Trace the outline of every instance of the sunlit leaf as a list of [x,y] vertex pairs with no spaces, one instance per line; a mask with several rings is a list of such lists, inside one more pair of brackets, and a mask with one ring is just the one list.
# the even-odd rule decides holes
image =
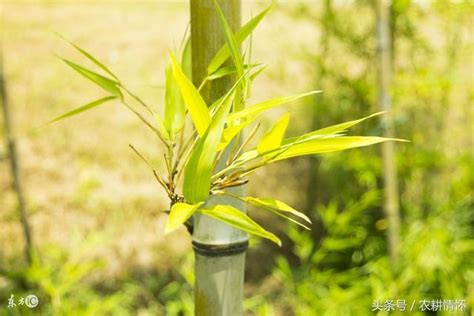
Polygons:
[[218,147],[218,151],[222,150],[229,145],[233,138],[241,132],[244,128],[250,124],[255,120],[256,116],[252,116],[254,117],[247,117],[246,119],[242,120],[237,124],[236,125],[232,124],[227,126],[224,131],[222,137],[221,141]]
[[312,223],[308,216],[296,210],[290,206],[283,202],[275,199],[269,198],[242,197],[242,199],[247,203],[252,204],[252,205],[266,209],[270,209],[291,214],[301,218],[310,224]]
[[[221,78],[225,76],[237,73],[237,69],[236,69],[235,65],[229,65],[231,66],[222,67],[214,73],[207,77],[207,80],[211,80],[210,81]],[[262,64],[245,64],[244,66],[244,70],[260,66]]]
[[47,123],[48,124],[50,124],[61,120],[69,117],[74,116],[103,104],[106,102],[116,99],[117,97],[113,96],[109,96],[109,97],[102,98],[79,107],[71,111],[57,117]]
[[71,45],[87,58],[99,67],[112,76],[115,80],[119,81],[118,77],[107,67],[101,62],[89,53],[79,46],[73,42],[65,38],[65,37],[58,33],[56,33],[59,37]]
[[187,78],[192,78],[192,52],[191,37],[189,36],[186,41],[183,52],[182,51],[181,62],[183,71]]
[[181,131],[183,127],[185,119],[185,107],[181,92],[179,87],[173,74],[174,73],[170,65],[166,70],[166,77],[165,100],[165,125],[172,140],[175,134]]
[[186,200],[193,203],[203,201],[208,197],[211,184],[211,179],[214,163],[217,153],[217,148],[221,139],[227,116],[232,104],[232,99],[228,94],[222,104],[218,109],[211,122],[208,128],[198,142],[192,153],[190,158],[185,167],[184,176],[183,192]]
[[267,152],[280,147],[283,138],[289,122],[289,114],[287,113],[282,116],[268,132],[262,138],[259,143],[257,147],[257,152],[260,153]]
[[233,32],[216,0],[213,0],[216,8],[221,26],[223,30],[226,41],[227,47],[229,48],[230,54],[234,62],[237,72],[238,77],[241,77],[243,74],[243,61],[239,46]]
[[183,203],[178,202],[173,205],[171,209],[166,223],[165,230],[165,235],[177,229],[190,218],[193,214],[204,202],[200,202],[195,204],[191,204]]
[[284,148],[282,153],[271,161],[277,161],[294,157],[313,154],[325,153],[339,151],[353,148],[366,146],[387,141],[403,141],[405,140],[389,138],[364,136],[340,136],[342,137],[326,138],[319,138],[294,144],[284,145],[290,147]]
[[298,99],[303,97],[322,92],[319,90],[317,91],[313,91],[306,93],[285,97],[281,97],[269,99],[258,103],[248,107],[240,111],[229,114],[228,120],[229,122],[235,120],[263,113],[265,111],[277,106],[283,105],[284,104]]
[[[235,38],[237,45],[240,45],[252,32],[270,10],[273,6],[273,3],[271,6],[264,10],[244,25],[240,30],[235,33]],[[213,73],[218,70],[221,65],[229,58],[231,53],[227,42],[216,54],[209,64],[207,71],[209,75]]]
[[216,205],[199,211],[206,215],[226,223],[237,228],[247,232],[270,240],[281,246],[281,242],[279,238],[273,234],[267,231],[244,213],[237,209],[231,206],[227,205]]
[[172,67],[174,75],[179,87],[185,104],[191,116],[191,118],[200,137],[202,137],[206,131],[208,127],[211,120],[210,114],[206,104],[198,91],[191,81],[187,78],[183,71],[181,67],[172,53],[170,55],[172,63]]
[[[386,113],[384,112],[378,112],[363,118],[338,124],[320,129],[306,134],[298,138],[301,140],[308,140],[312,138],[319,138],[318,136],[324,135],[333,134],[344,132],[349,128],[362,122],[368,119]],[[288,143],[293,141],[297,139],[296,136],[295,138],[287,139],[286,142]]]
[[122,99],[123,97],[117,82],[81,66],[71,61],[62,58],[63,61],[72,68],[80,74],[93,82],[107,91],[113,94],[113,95]]

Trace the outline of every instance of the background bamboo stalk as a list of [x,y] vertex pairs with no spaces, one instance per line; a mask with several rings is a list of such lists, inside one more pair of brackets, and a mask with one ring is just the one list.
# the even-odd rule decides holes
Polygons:
[[[215,256],[202,255],[195,251],[195,314],[209,316],[234,316],[242,315],[242,308],[245,262],[245,252],[231,255]],[[225,44],[225,38],[212,0],[192,0],[191,5],[191,29],[193,82],[198,87],[206,76],[207,66],[219,48]],[[204,215],[196,215],[194,219],[194,226],[193,241],[208,246],[226,246],[247,241],[248,237],[246,233]],[[217,1],[234,33],[240,26],[241,21],[241,8],[239,0]],[[205,100],[209,105],[229,89],[232,83],[231,78],[223,78],[206,85],[201,92]],[[227,197],[213,197],[208,203],[229,204],[245,212],[245,204]],[[243,195],[243,187],[229,189],[234,195]],[[229,152],[221,157],[221,163],[227,161]]]
[[[391,108],[390,86],[391,82],[391,46],[389,24],[389,2],[382,0],[375,0],[377,23],[377,54],[378,88],[378,102],[380,107],[387,112],[383,117],[384,137],[393,137],[393,115]],[[388,242],[389,254],[392,262],[396,261],[399,249],[400,221],[399,198],[397,174],[394,151],[393,142],[387,142],[382,145],[384,185],[384,206],[388,223]]]
[[25,201],[22,183],[21,179],[19,161],[16,141],[13,135],[13,131],[12,120],[8,100],[7,91],[4,72],[2,48],[0,46],[0,100],[2,107],[3,118],[6,150],[7,150],[6,155],[10,167],[12,183],[12,187],[16,195],[22,228],[25,240],[25,252],[28,263],[31,263],[33,246],[30,226],[29,224]]

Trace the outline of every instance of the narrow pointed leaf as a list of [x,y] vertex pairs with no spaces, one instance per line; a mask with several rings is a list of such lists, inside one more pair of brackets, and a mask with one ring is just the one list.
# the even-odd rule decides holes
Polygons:
[[316,93],[320,93],[322,91],[318,90],[319,91],[313,91],[306,93],[285,97],[280,97],[267,100],[258,103],[248,107],[243,110],[233,113],[229,115],[228,122],[235,120],[247,117],[247,116],[258,115],[269,109],[279,106],[284,104]]
[[230,225],[252,234],[258,236],[269,239],[270,240],[281,246],[281,242],[279,238],[266,230],[253,220],[244,213],[237,209],[231,206],[227,205],[217,205],[210,208],[205,208],[199,211],[204,214],[226,223]]
[[387,141],[405,141],[405,140],[389,138],[364,136],[340,136],[342,137],[326,138],[318,138],[292,145],[282,153],[271,161],[277,161],[294,157],[306,155],[340,151],[352,148],[368,146],[370,145]]
[[67,39],[58,33],[57,34],[58,36],[76,49],[87,58],[99,67],[112,76],[115,80],[119,81],[118,77],[107,67],[101,62],[89,53],[79,46],[73,42]]
[[[235,65],[229,65],[231,66],[222,67],[214,73],[208,76],[206,79],[210,81],[221,78],[225,76],[237,73],[237,69],[236,69]],[[252,69],[261,65],[261,64],[256,63],[258,64],[245,64],[243,68],[245,69],[243,70]]]
[[172,140],[176,134],[182,130],[184,124],[185,118],[185,107],[181,92],[179,87],[173,74],[174,73],[170,65],[166,70],[166,77],[165,100],[165,126]]
[[378,112],[363,118],[338,124],[320,129],[306,134],[302,137],[300,138],[304,139],[308,139],[312,138],[316,136],[332,134],[340,133],[344,132],[349,128],[362,122],[368,119],[386,113],[384,112]]
[[202,137],[206,131],[210,123],[211,119],[209,111],[206,104],[203,99],[199,92],[189,79],[187,78],[179,64],[173,54],[170,54],[172,65],[173,73],[176,80],[180,89],[184,102],[191,116],[191,118],[200,137]]
[[118,82],[103,76],[99,74],[81,66],[71,61],[64,59],[62,59],[64,62],[76,71],[83,76],[117,97],[124,98],[118,86]]
[[165,229],[165,234],[168,234],[178,228],[190,218],[193,214],[204,202],[194,204],[180,203],[175,203],[172,207],[169,214],[166,224]]
[[250,124],[255,120],[257,116],[253,116],[240,121],[237,125],[232,124],[227,126],[223,133],[221,141],[218,147],[219,152],[220,151],[227,147],[235,136],[237,136],[244,128]]
[[[271,6],[264,10],[244,25],[240,30],[235,33],[235,38],[237,45],[240,45],[252,32],[258,25],[265,16],[270,10],[273,6],[273,3]],[[213,73],[218,70],[221,65],[229,58],[231,53],[227,42],[216,54],[209,64],[207,71],[209,75]]]
[[211,180],[214,162],[217,154],[217,148],[221,139],[224,127],[228,113],[232,104],[232,98],[228,96],[223,100],[223,104],[219,107],[208,128],[198,142],[196,146],[191,154],[190,158],[185,167],[184,174],[183,192],[186,200],[193,203],[203,201],[208,197],[211,184]]
[[294,215],[303,219],[310,224],[312,223],[308,216],[296,210],[290,206],[283,202],[275,199],[267,198],[244,197],[242,198],[245,202],[255,206],[260,207],[265,209],[288,213]]
[[187,78],[192,78],[192,52],[191,37],[189,36],[186,41],[183,52],[182,51],[181,62],[183,71]]
[[269,131],[268,133],[263,136],[259,143],[257,147],[257,153],[261,153],[273,150],[279,148],[281,144],[283,138],[289,122],[289,114],[287,113],[281,117]]
[[214,4],[216,8],[221,26],[224,32],[225,39],[235,66],[236,68],[238,77],[241,77],[243,74],[243,61],[239,46],[233,32],[216,0],[214,0]]
[[46,125],[49,124],[56,122],[69,117],[74,116],[91,109],[96,107],[109,101],[116,99],[116,97],[114,96],[110,96],[108,97],[102,98],[84,105],[77,108],[71,111],[57,117],[47,123]]

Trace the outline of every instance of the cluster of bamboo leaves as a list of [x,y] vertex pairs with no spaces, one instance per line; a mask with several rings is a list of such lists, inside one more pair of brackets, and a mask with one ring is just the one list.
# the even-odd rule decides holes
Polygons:
[[[82,106],[54,119],[50,123],[78,114],[113,100],[117,100],[140,119],[157,137],[165,145],[164,164],[166,168],[166,176],[162,176],[136,148],[130,145],[137,155],[150,166],[156,179],[170,198],[170,209],[165,231],[171,232],[187,222],[195,212],[199,212],[250,233],[281,244],[280,239],[265,229],[241,211],[229,205],[205,205],[210,195],[227,195],[287,219],[307,229],[311,222],[307,216],[281,201],[274,199],[232,195],[225,189],[246,184],[251,173],[260,168],[278,161],[300,156],[339,151],[351,148],[365,146],[393,139],[362,136],[345,136],[348,128],[380,113],[376,113],[370,116],[317,130],[295,137],[284,138],[290,118],[288,113],[280,117],[269,130],[264,133],[253,149],[251,145],[260,125],[252,124],[268,110],[319,92],[315,91],[294,95],[274,98],[247,105],[252,83],[265,67],[260,64],[251,64],[251,53],[241,54],[240,47],[273,6],[268,7],[249,21],[237,32],[233,33],[217,3],[216,8],[227,43],[216,54],[207,68],[207,76],[197,88],[191,81],[191,45],[187,35],[176,52],[170,52],[170,62],[165,74],[166,80],[164,110],[163,118],[138,96],[128,89],[120,79],[100,61],[74,43],[69,43],[104,72],[103,75],[63,58],[67,65],[109,93],[109,95]],[[207,104],[199,92],[208,83],[225,76],[236,78],[233,86],[213,104]],[[185,132],[188,115],[192,124],[192,131]],[[243,133],[244,128],[255,125],[249,133]]]

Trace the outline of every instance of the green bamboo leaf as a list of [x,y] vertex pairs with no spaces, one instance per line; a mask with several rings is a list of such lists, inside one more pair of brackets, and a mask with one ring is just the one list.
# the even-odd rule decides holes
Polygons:
[[230,114],[228,118],[228,122],[239,119],[244,118],[248,116],[258,115],[269,109],[298,99],[304,97],[314,94],[322,92],[323,91],[317,90],[318,91],[313,91],[306,93],[285,97],[281,97],[269,99],[258,103],[248,107],[240,111]]
[[260,153],[267,152],[280,147],[282,141],[289,122],[289,113],[287,113],[282,116],[268,132],[268,133],[263,136],[259,143],[257,147],[257,152]]
[[206,215],[221,221],[235,227],[247,232],[270,240],[281,246],[281,242],[279,238],[266,230],[253,220],[244,213],[237,209],[231,206],[227,205],[217,205],[212,207],[202,209],[200,212]]
[[[236,69],[235,65],[230,65],[228,66],[219,68],[217,71],[207,77],[207,80],[211,81],[217,79],[230,75],[237,73],[237,69]],[[244,70],[251,69],[263,65],[259,63],[255,64],[246,64],[243,66]]]
[[364,136],[339,136],[341,137],[323,138],[319,138],[301,142],[294,144],[291,143],[283,146],[281,154],[271,160],[271,162],[277,161],[299,156],[340,151],[352,148],[368,146],[370,145],[387,141],[406,141],[399,139],[378,137]]
[[319,138],[320,136],[339,133],[345,132],[349,128],[362,122],[368,119],[386,113],[384,112],[377,112],[366,117],[359,119],[338,124],[320,129],[306,134],[300,137],[290,138],[284,141],[287,143],[294,142],[297,138],[301,140],[309,140],[313,138]]
[[192,52],[191,37],[189,36],[186,41],[183,52],[182,51],[181,62],[183,71],[187,78],[192,78]]
[[223,28],[225,39],[236,68],[238,77],[241,77],[243,74],[243,61],[242,56],[240,52],[239,44],[237,42],[233,32],[216,0],[213,0],[214,4],[216,8],[221,26]]
[[123,100],[123,95],[118,86],[119,84],[118,82],[103,76],[99,74],[81,66],[73,62],[63,58],[61,58],[66,64],[83,76],[117,97]]
[[226,119],[232,104],[232,100],[231,96],[227,95],[222,104],[218,109],[204,135],[200,138],[189,159],[185,167],[184,174],[183,192],[186,200],[193,203],[203,201],[208,197],[211,184],[211,180],[214,162],[217,154],[217,148],[221,139]]
[[176,80],[180,89],[184,102],[190,114],[196,129],[200,137],[202,137],[206,131],[210,123],[211,119],[209,111],[206,104],[203,99],[199,92],[189,79],[187,78],[179,64],[172,53],[170,53],[172,64],[173,73]]
[[304,214],[296,210],[290,206],[285,203],[275,199],[267,198],[244,197],[242,198],[246,203],[269,210],[274,210],[280,212],[288,213],[294,215],[303,219],[311,225],[311,220]]
[[168,234],[178,228],[190,218],[193,214],[204,202],[200,202],[195,204],[191,204],[183,203],[178,202],[173,205],[171,209],[166,223],[165,230],[165,234]]
[[87,58],[99,67],[112,76],[115,80],[119,81],[118,77],[107,67],[97,59],[89,53],[79,46],[73,42],[65,38],[65,37],[58,33],[56,33],[59,37],[68,43],[76,49]]
[[[240,30],[236,32],[235,36],[235,40],[238,47],[247,37],[248,37],[274,5],[274,2],[271,6],[264,10],[244,25]],[[231,52],[227,43],[216,53],[216,54],[209,64],[207,71],[209,75],[213,73],[218,70],[221,65],[230,57]]]
[[179,87],[173,74],[172,66],[168,66],[166,70],[166,76],[165,99],[165,119],[164,124],[169,134],[171,139],[174,139],[176,133],[180,132],[184,126],[185,116],[185,107],[184,103]]
[[246,117],[248,118],[242,120],[237,124],[232,124],[227,126],[224,131],[222,137],[221,141],[218,147],[218,151],[220,151],[227,147],[235,136],[237,136],[244,128],[250,124],[255,120],[257,116],[252,116],[254,117]]
[[110,96],[108,97],[102,98],[84,105],[77,108],[71,111],[57,117],[45,124],[47,125],[61,120],[81,113],[96,107],[109,101],[116,99],[116,97],[114,96]]

